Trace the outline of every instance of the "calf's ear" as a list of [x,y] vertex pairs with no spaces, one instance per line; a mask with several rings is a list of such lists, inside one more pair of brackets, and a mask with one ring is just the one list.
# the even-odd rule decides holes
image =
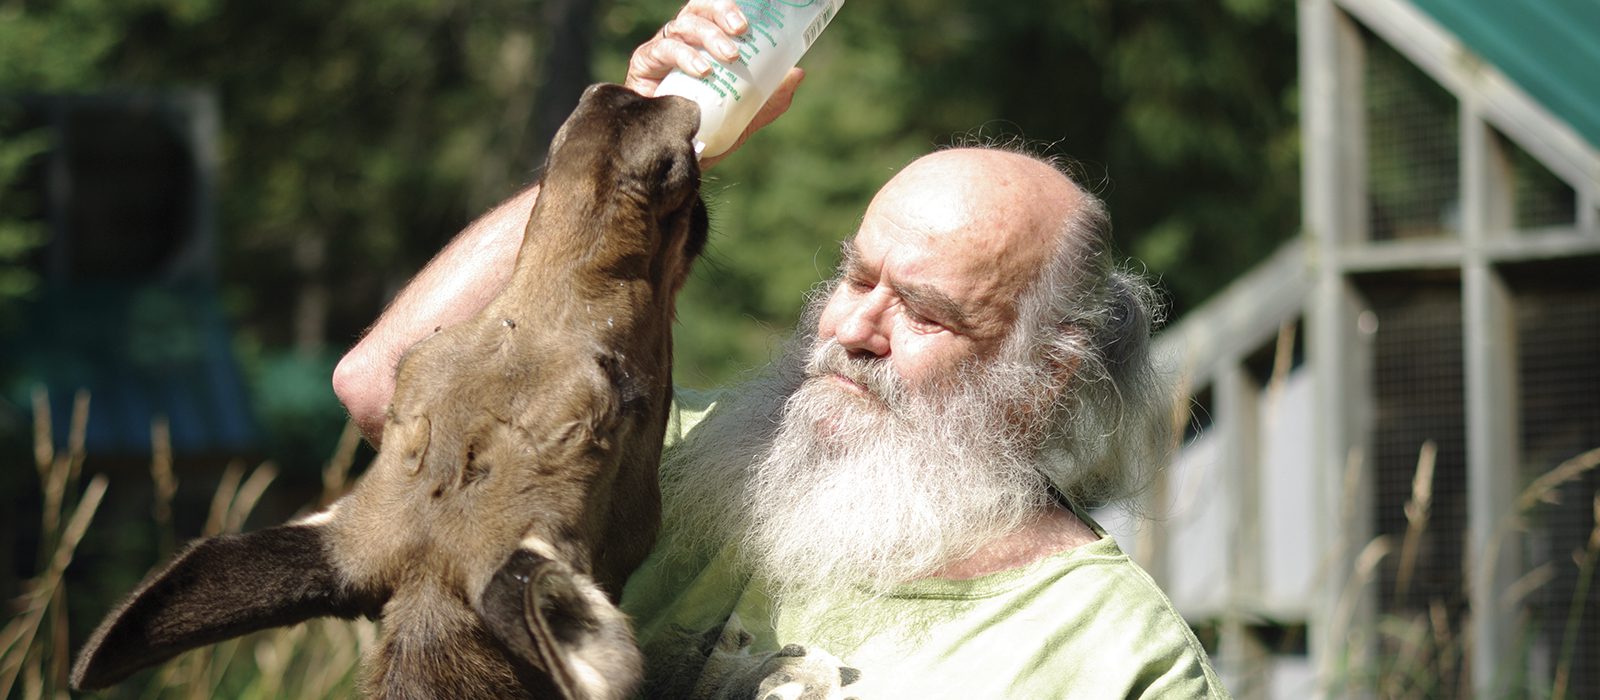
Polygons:
[[245,534],[217,536],[188,546],[169,565],[146,579],[129,598],[107,617],[82,648],[72,670],[72,686],[79,690],[106,687],[141,669],[162,662],[186,650],[266,628],[294,624],[310,618],[333,615],[351,617],[377,610],[350,595],[328,557],[324,526],[286,525]]
[[643,660],[626,617],[588,576],[578,573],[564,563],[523,547],[511,555],[485,586],[476,606],[483,623],[511,654],[549,675],[553,684],[567,700],[630,698],[643,676]]

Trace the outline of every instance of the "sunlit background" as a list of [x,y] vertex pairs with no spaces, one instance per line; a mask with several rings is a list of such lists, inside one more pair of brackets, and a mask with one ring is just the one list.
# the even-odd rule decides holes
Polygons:
[[[828,275],[873,192],[910,158],[961,139],[1026,140],[1107,200],[1121,251],[1161,283],[1174,323],[1161,341],[1185,397],[1174,418],[1187,427],[1184,450],[1146,497],[1147,525],[1104,517],[1197,628],[1237,697],[1306,697],[1318,687],[1394,697],[1588,697],[1600,692],[1600,587],[1593,585],[1595,449],[1600,441],[1600,91],[1600,7],[1585,3],[1412,0],[1095,0],[1011,4],[967,0],[850,0],[801,64],[809,73],[792,110],[707,177],[713,240],[679,302],[677,382],[698,388],[723,385],[766,362],[811,287]],[[0,591],[15,619],[0,642],[0,692],[38,698],[60,690],[67,656],[105,610],[176,544],[202,533],[273,523],[335,494],[366,461],[328,384],[333,365],[410,276],[473,217],[535,180],[546,143],[588,83],[622,80],[629,53],[678,10],[675,0],[391,0],[239,2],[216,0],[0,0],[0,528]],[[370,627],[316,625],[221,646],[130,681],[124,696],[283,697],[348,693],[354,649],[370,642]],[[1475,579],[1486,546],[1499,569]],[[50,564],[58,549],[74,556],[64,571]]]

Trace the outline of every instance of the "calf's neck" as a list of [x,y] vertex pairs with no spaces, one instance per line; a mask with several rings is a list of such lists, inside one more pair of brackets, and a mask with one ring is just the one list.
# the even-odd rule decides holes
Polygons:
[[188,649],[251,632],[322,616],[381,618],[381,636],[363,663],[363,691],[384,698],[628,697],[640,679],[642,663],[628,622],[613,604],[624,582],[654,544],[659,521],[658,463],[671,389],[671,328],[674,299],[706,237],[707,224],[691,138],[699,124],[697,107],[680,97],[647,99],[616,85],[591,87],[555,138],[510,284],[472,320],[437,331],[402,356],[379,455],[352,491],[325,511],[279,527],[199,541],[149,577],[98,628],[81,652],[71,677],[77,688],[101,688]]

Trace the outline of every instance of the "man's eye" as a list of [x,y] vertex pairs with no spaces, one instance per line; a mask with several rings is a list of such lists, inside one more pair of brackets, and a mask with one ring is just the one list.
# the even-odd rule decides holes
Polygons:
[[914,311],[907,309],[905,312],[905,316],[909,324],[915,329],[928,331],[941,329],[944,327],[940,323]]
[[855,278],[851,278],[847,280],[847,284],[850,289],[856,292],[866,292],[871,290],[874,285],[864,280]]

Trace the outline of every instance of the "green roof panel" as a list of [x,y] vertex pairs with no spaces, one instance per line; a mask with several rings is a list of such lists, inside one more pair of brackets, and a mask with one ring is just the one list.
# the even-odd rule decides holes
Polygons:
[[1600,149],[1600,0],[1411,0],[1480,56],[1507,76],[1554,115],[1569,124],[1591,144]]

